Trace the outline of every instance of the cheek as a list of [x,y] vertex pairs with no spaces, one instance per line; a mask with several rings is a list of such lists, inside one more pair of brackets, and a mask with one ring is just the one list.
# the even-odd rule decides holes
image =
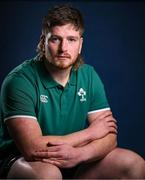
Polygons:
[[48,46],[46,49],[47,54],[51,54],[49,55],[54,56],[56,54],[57,50],[58,49],[54,46]]
[[79,53],[78,50],[79,49],[76,50],[71,53],[71,57],[73,61],[76,61],[77,58]]
[[73,52],[73,56],[77,57],[79,53],[80,49],[81,48],[74,48],[74,51],[72,48]]
[[78,43],[76,47],[74,49],[74,53],[77,57],[79,53],[80,55],[81,51],[81,43]]

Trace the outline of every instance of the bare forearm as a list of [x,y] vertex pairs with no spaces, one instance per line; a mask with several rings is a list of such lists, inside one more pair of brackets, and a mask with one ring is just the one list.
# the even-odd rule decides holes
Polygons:
[[61,136],[44,136],[42,137],[47,144],[54,142],[60,142],[68,144],[74,147],[78,146],[82,146],[86,144],[87,144],[93,140],[93,137],[90,132],[88,128],[77,132],[75,132],[67,135]]
[[[33,136],[29,134],[25,137],[25,141],[21,141],[18,139],[22,137],[18,137],[15,139],[20,142],[19,144],[19,148],[24,157],[28,160],[32,160],[34,155],[35,151],[39,151],[44,150],[44,151],[48,149],[49,145],[51,145],[55,143],[69,144],[69,145],[74,147],[79,146],[80,146],[84,145],[88,143],[92,140],[91,135],[91,134],[88,129],[84,129],[84,130],[70,134],[63,136],[44,136],[40,133],[39,135],[34,135],[33,133]],[[32,137],[35,136],[35,138]]]
[[[98,156],[97,157],[99,157],[100,152],[104,152],[103,150],[105,149],[105,145],[106,146],[108,150],[109,145],[111,147],[115,145],[114,144],[111,146],[112,138],[111,140],[107,138],[103,138],[104,136],[102,135],[110,133],[109,132],[109,130],[105,131],[104,132],[102,127],[101,130],[102,131],[95,129],[97,128],[96,125],[93,131],[90,125],[89,127],[83,130],[70,134],[62,136],[44,136],[40,135],[38,139],[37,139],[37,149],[33,148],[33,152],[32,153],[37,150],[39,151],[46,149],[46,152],[49,146],[53,146],[55,144],[59,144],[57,143],[63,144],[67,144],[73,147],[78,147],[76,148],[82,147],[84,148],[80,148],[80,152],[82,150],[88,152],[88,150],[93,152],[89,154],[92,154],[95,149],[97,149]],[[117,131],[114,131],[114,137],[116,132]],[[38,145],[39,144],[41,144],[41,146]],[[103,153],[103,154],[104,155],[106,153]],[[108,137],[107,134],[106,137]],[[96,140],[98,141],[93,141]],[[96,153],[96,151],[94,152]],[[96,154],[94,155],[96,156]],[[88,144],[90,145],[87,145]]]
[[73,147],[67,144],[57,144],[57,143],[50,147],[51,148],[46,151],[36,152],[35,155],[36,159],[34,160],[39,160],[53,164],[59,167],[65,168],[68,167],[72,167],[76,165],[81,163],[85,163],[102,159],[104,157],[113,149],[115,148],[116,144],[116,137],[114,134],[110,134],[105,137],[101,139],[92,141],[92,142],[87,144],[87,145],[80,147]]
[[116,135],[114,134],[111,134],[107,135],[107,136],[103,138],[98,140],[94,140],[94,141],[82,147],[79,147],[80,155],[81,155],[80,160],[80,161],[84,162],[88,162],[101,159],[106,156],[109,152],[115,148],[117,144],[116,137]]
[[[48,152],[49,147],[53,146],[53,145],[58,143],[59,144],[67,144],[72,147],[78,147],[83,146],[87,144],[91,141],[91,136],[87,128],[84,130],[78,132],[63,136],[44,136],[40,135],[35,139],[32,138],[32,139],[27,142],[25,140],[25,144],[20,145],[20,150],[25,159],[29,161],[33,161],[34,159],[38,161],[42,159],[36,155],[36,152]],[[46,158],[48,158],[47,155],[46,153]],[[36,140],[37,138],[37,142]]]

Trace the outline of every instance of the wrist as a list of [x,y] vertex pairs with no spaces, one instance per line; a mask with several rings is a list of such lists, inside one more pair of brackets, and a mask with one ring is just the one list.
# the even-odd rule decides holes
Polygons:
[[86,133],[88,137],[89,142],[93,141],[94,139],[93,132],[91,128],[89,126],[86,130]]
[[84,147],[78,147],[77,149],[78,153],[78,157],[77,158],[79,163],[82,163],[87,161],[88,159],[88,154]]

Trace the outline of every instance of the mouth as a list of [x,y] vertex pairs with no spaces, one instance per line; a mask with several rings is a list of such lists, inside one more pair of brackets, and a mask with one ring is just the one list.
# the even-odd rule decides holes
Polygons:
[[63,59],[61,60],[65,59],[69,59],[71,57],[69,56],[65,56],[60,55],[56,56],[58,59]]

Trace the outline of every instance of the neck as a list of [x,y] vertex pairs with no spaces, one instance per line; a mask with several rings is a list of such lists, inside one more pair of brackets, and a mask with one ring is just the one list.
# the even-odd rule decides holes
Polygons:
[[67,83],[69,79],[70,75],[71,67],[70,67],[66,69],[61,69],[57,68],[51,64],[46,62],[45,60],[44,62],[45,66],[47,70],[53,79],[64,87],[65,87],[65,86]]

